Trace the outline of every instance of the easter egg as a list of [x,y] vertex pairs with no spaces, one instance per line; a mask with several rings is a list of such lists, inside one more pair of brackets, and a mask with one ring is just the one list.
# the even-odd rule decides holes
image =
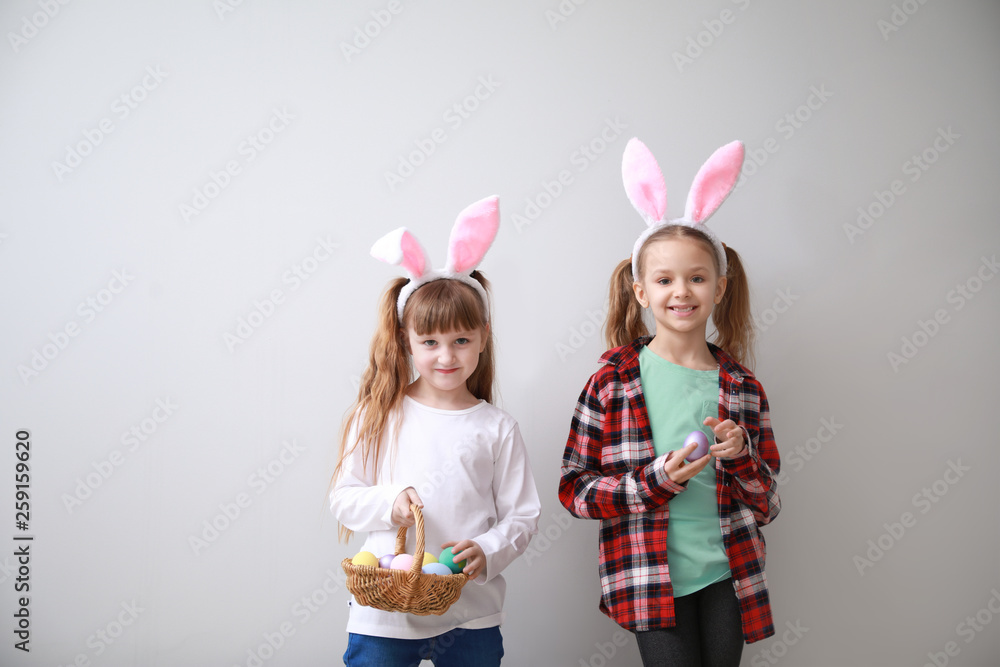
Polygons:
[[700,430],[696,430],[691,432],[686,438],[684,442],[684,448],[693,443],[697,444],[696,448],[687,456],[685,460],[692,462],[705,456],[709,451],[709,444],[707,436]]
[[383,556],[379,559],[378,564],[380,568],[387,569],[389,568],[391,563],[395,556],[396,555],[391,553]]
[[372,552],[362,551],[357,554],[352,560],[352,564],[362,566],[378,566],[379,560]]
[[423,574],[428,574],[444,576],[451,575],[453,574],[452,570],[446,565],[440,562],[432,562],[423,566],[422,570]]
[[413,563],[413,556],[403,553],[405,554],[400,554],[394,557],[390,565],[390,569],[407,570],[411,570]]
[[424,552],[422,565],[426,565],[430,563],[437,563],[438,559],[432,554],[428,552]]
[[438,558],[439,562],[447,566],[452,572],[457,574],[461,572],[464,566],[465,561],[464,559],[456,563],[453,559],[453,554],[452,547],[446,547],[441,553]]

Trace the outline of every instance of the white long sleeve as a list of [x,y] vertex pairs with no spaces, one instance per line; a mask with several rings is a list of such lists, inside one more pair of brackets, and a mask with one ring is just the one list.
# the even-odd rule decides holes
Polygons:
[[[392,504],[401,491],[411,485],[422,499],[427,552],[438,555],[444,542],[471,539],[483,549],[487,560],[486,574],[465,585],[460,598],[443,616],[420,616],[376,610],[353,602],[347,631],[378,636],[419,639],[438,635],[458,627],[483,628],[501,624],[505,586],[502,571],[525,550],[537,527],[540,505],[524,442],[513,417],[485,402],[467,410],[451,411],[432,409],[406,397],[395,448],[387,447],[382,459],[378,479],[372,479],[371,470],[362,470],[360,452],[348,456],[330,497],[332,512],[343,525],[357,532],[369,532],[366,541],[357,551],[368,550],[379,556],[393,552],[397,530],[391,523]],[[407,533],[407,552],[414,553],[415,528]]]
[[[363,469],[361,451],[355,450],[349,453],[341,469],[341,474],[330,496],[331,510],[340,523],[354,531],[363,532],[392,529],[391,516],[394,500],[406,486],[388,483],[375,485],[370,462],[367,470]],[[348,445],[352,445],[356,438],[356,421],[348,432]]]

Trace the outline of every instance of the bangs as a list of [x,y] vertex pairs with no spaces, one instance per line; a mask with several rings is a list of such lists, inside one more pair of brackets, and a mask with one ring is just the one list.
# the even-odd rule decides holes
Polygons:
[[656,241],[671,239],[687,239],[699,242],[712,258],[713,266],[717,275],[721,275],[719,260],[715,247],[708,235],[696,228],[679,224],[672,224],[663,227],[650,235],[640,250],[638,266],[640,274],[644,273],[645,250]]
[[440,279],[421,286],[411,295],[406,304],[403,315],[403,325],[412,328],[419,335],[427,335],[440,332],[465,331],[483,328],[486,324],[483,301],[477,292],[471,287],[456,280]]

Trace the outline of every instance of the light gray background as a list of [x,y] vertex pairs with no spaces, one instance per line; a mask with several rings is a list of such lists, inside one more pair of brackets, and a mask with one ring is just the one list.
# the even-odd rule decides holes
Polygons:
[[[700,2],[406,2],[306,2],[71,2],[13,0],[0,8],[1,283],[4,321],[0,365],[0,543],[0,663],[19,665],[338,665],[346,643],[347,595],[334,573],[359,544],[341,545],[324,503],[338,425],[356,390],[381,289],[398,272],[367,257],[372,241],[401,223],[411,227],[440,265],[453,218],[465,205],[493,193],[501,195],[502,229],[482,268],[494,282],[502,404],[523,426],[542,500],[541,536],[507,572],[506,665],[638,665],[634,641],[597,611],[596,523],[570,520],[555,498],[559,463],[576,397],[604,348],[597,327],[612,266],[628,254],[641,226],[620,185],[620,155],[629,136],[641,136],[661,161],[675,217],[697,168],[717,146],[738,137],[748,144],[747,178],[712,221],[721,238],[742,252],[751,276],[760,334],[758,373],[769,395],[784,469],[781,516],[765,530],[777,636],[745,648],[747,665],[1000,665],[1000,546],[996,404],[998,300],[997,250],[1000,5],[994,1]],[[31,653],[14,651],[14,440],[18,428],[32,435]],[[445,140],[394,188],[385,178],[439,127]],[[261,325],[240,345],[226,340],[247,317]],[[73,146],[88,154],[69,173],[55,167]],[[215,195],[202,212],[184,220],[197,191]],[[212,521],[225,528],[198,550],[191,543]],[[276,289],[282,299],[267,317],[250,315]],[[251,162],[245,141],[253,134],[268,142]],[[343,48],[367,29],[374,37],[354,54]],[[231,160],[240,171],[223,188],[220,173]],[[862,207],[874,216],[852,235]],[[294,266],[314,271],[296,287]],[[121,439],[135,427],[146,440]]]

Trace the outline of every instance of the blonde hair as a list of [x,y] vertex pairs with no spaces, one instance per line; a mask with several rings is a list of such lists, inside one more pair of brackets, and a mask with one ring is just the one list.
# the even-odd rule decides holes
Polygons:
[[[468,390],[477,398],[492,403],[494,391],[495,360],[492,329],[487,327],[489,319],[488,307],[474,288],[457,280],[441,279],[420,286],[406,301],[401,323],[397,317],[397,299],[408,278],[397,278],[389,284],[379,303],[376,328],[370,344],[368,364],[361,377],[357,398],[346,414],[340,432],[338,462],[331,481],[331,490],[341,472],[345,458],[360,447],[363,470],[371,466],[372,478],[377,478],[386,445],[386,437],[390,418],[398,425],[403,401],[414,374],[411,358],[404,340],[407,330],[411,328],[419,335],[462,330],[482,329],[486,343],[475,370],[467,381]],[[471,273],[489,295],[489,283],[479,271]],[[350,539],[352,532],[341,524],[338,535],[343,542]],[[353,427],[356,432],[353,444],[348,447],[348,437]]]
[[[685,225],[668,225],[652,233],[640,249],[636,264],[640,275],[633,278],[631,258],[623,260],[614,268],[609,289],[609,309],[605,332],[608,348],[620,347],[649,334],[642,317],[643,310],[634,295],[633,283],[641,279],[644,269],[645,250],[655,242],[670,239],[690,239],[702,244],[713,259],[717,275],[721,271],[715,248],[708,236],[696,228]],[[750,291],[747,277],[739,254],[732,247],[725,246],[727,265],[727,287],[721,302],[713,309],[712,317],[717,332],[712,342],[727,352],[743,365],[752,368],[754,361],[753,349],[755,334],[750,305]]]

